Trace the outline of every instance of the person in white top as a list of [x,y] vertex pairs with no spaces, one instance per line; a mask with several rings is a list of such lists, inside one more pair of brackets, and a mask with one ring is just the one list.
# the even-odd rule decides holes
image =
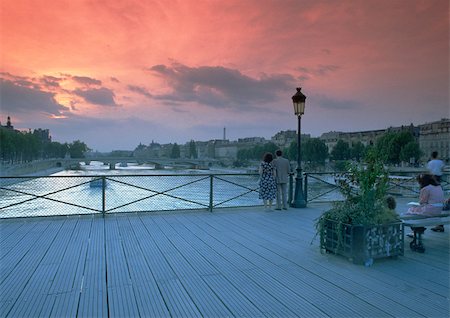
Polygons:
[[443,173],[444,163],[442,160],[438,159],[438,153],[439,152],[435,151],[431,153],[431,159],[427,164],[427,169],[429,170],[430,174],[434,175],[437,181],[441,182],[442,175]]

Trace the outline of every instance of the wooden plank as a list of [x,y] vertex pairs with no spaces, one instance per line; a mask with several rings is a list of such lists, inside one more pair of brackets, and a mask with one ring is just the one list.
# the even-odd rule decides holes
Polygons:
[[[226,277],[234,286],[243,292],[249,300],[265,314],[272,315],[276,312],[284,316],[292,316],[294,313],[278,302],[265,291],[255,284],[245,276],[241,274],[239,270],[230,263],[226,265],[230,269],[227,273]],[[179,236],[174,235],[170,238],[175,243],[179,250],[187,260],[191,252],[191,250],[184,251],[180,249],[180,243],[183,239],[180,234]],[[191,243],[195,238],[191,236],[190,237],[188,232],[182,232]],[[170,263],[175,264],[182,264],[184,260],[177,258]],[[194,274],[186,275],[184,271],[178,275],[187,276],[192,279],[196,276]],[[202,262],[210,266],[214,266],[214,263],[208,263],[205,258]],[[180,228],[180,226],[174,227],[177,223],[173,222],[171,224],[174,228]],[[180,233],[179,231],[175,231],[175,233]],[[181,266],[186,268],[187,265]],[[200,277],[195,280],[199,281]],[[203,290],[206,287],[202,287]],[[192,295],[193,292],[189,293]],[[175,256],[171,254],[172,257]],[[210,273],[207,277],[211,275]]]
[[[231,314],[223,304],[214,294],[202,280],[195,267],[188,261],[189,257],[189,253],[184,252],[182,255],[180,251],[182,247],[180,244],[183,240],[176,231],[166,220],[166,218],[154,218],[156,226],[152,228],[152,236],[160,250],[164,250],[164,257],[179,279],[181,284],[187,291],[193,302],[191,306],[195,306],[202,316],[214,317],[215,316],[228,316]],[[168,285],[163,282],[163,286]]]
[[[48,221],[43,223],[43,226],[34,228],[30,233],[30,237],[34,238],[32,246],[33,248],[24,249],[23,257],[18,261],[8,275],[2,282],[0,285],[1,297],[0,302],[7,304],[0,309],[0,317],[6,316],[11,309],[16,305],[20,305],[17,301],[22,293],[26,294],[30,292],[29,283],[36,270],[45,256],[48,249],[62,225],[62,223]],[[41,275],[36,276],[38,281],[43,281],[47,276]],[[30,293],[33,293],[32,288]]]
[[48,291],[51,285],[51,280],[57,270],[57,264],[47,264],[38,267],[33,274],[18,296],[13,305],[8,313],[8,316],[13,317],[35,317],[40,314],[48,297],[46,291]]
[[425,316],[448,317],[450,313],[448,305],[449,285],[449,244],[448,233],[426,232],[424,243],[430,248],[423,254],[412,253],[406,246],[405,256],[394,260],[377,260],[371,268],[355,265],[341,256],[320,254],[317,240],[312,240],[315,233],[314,221],[325,208],[317,206],[304,209],[291,209],[286,212],[264,212],[259,209],[232,210],[210,213],[205,212],[109,215],[105,218],[88,216],[61,218],[43,218],[8,220],[0,220],[0,230],[6,229],[7,237],[0,236],[0,245],[9,248],[0,251],[3,258],[0,262],[0,317],[78,316],[82,317],[147,316],[160,317],[187,316],[280,316]]
[[108,299],[109,317],[139,317],[139,311],[137,306],[136,299],[133,289],[131,285],[117,285],[114,287],[108,287]]
[[105,244],[104,229],[104,219],[97,217],[90,217],[86,219],[90,222],[83,222],[87,228],[82,236],[88,235],[85,242],[87,243],[86,250],[86,255],[84,259],[83,269],[81,281],[79,300],[77,311],[77,316],[84,317],[108,317],[107,297]]
[[204,280],[208,285],[214,292],[226,305],[228,309],[232,312],[233,316],[248,317],[263,317],[264,313],[252,303],[248,298],[229,282],[226,278],[221,275],[212,275],[203,277]]
[[83,289],[80,295],[76,317],[108,317],[107,296],[106,292],[97,291],[96,289],[92,288]]
[[178,279],[163,281],[159,283],[160,290],[163,296],[170,313],[171,317],[203,317],[186,291],[183,286]]
[[141,317],[160,317],[158,318],[167,317],[171,317],[170,313],[167,307],[161,294],[157,288],[153,288],[153,286],[148,286],[143,285],[139,286],[134,286],[136,301],[138,310]]

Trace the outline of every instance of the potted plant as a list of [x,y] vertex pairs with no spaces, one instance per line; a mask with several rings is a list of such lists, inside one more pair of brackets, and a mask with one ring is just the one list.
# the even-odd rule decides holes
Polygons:
[[341,191],[345,198],[344,201],[334,201],[330,210],[323,213],[316,223],[317,232],[320,236],[320,247],[322,251],[343,255],[355,263],[370,266],[375,258],[403,256],[404,246],[403,225],[395,211],[395,199],[386,196],[388,184],[388,173],[381,162],[376,160],[370,160],[366,165],[351,165],[346,173],[339,177]]

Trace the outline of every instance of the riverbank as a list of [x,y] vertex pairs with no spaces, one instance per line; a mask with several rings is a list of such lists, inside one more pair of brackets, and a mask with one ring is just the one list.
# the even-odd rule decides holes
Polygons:
[[5,177],[28,176],[45,176],[53,174],[65,170],[61,167],[56,167],[54,162],[50,161],[35,161],[33,162],[16,165],[0,165],[0,177]]

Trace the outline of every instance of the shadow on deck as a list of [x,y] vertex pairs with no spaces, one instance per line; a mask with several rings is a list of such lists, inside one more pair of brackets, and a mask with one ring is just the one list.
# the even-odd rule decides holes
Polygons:
[[228,317],[232,316],[249,317],[275,316],[280,317],[449,317],[449,229],[444,233],[425,232],[424,242],[428,248],[424,254],[411,252],[405,239],[405,255],[396,259],[376,260],[372,267],[357,266],[340,256],[319,253],[318,238],[314,239],[314,221],[328,205],[314,204],[305,209],[265,212],[260,208],[233,209],[213,212],[115,214],[105,218],[90,216],[55,217],[0,220],[0,317],[70,316],[89,317]]

